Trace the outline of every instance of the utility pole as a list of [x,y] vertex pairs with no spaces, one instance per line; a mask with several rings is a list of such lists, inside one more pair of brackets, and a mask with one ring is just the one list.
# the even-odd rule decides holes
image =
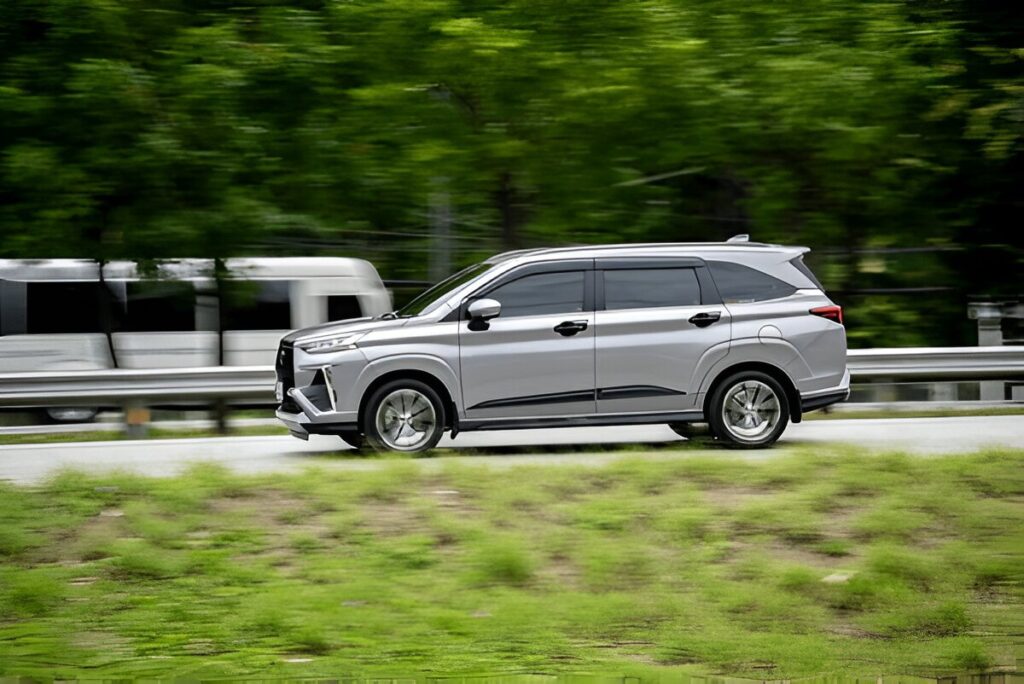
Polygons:
[[446,278],[452,273],[451,262],[451,227],[452,221],[450,199],[448,191],[448,178],[439,176],[431,180],[432,189],[429,200],[430,254],[429,258],[428,275],[430,280],[436,283]]

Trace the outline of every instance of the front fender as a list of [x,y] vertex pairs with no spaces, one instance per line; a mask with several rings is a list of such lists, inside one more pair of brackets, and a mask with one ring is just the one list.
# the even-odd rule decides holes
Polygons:
[[425,354],[403,354],[399,355],[381,357],[370,362],[363,368],[354,385],[352,394],[359,402],[372,383],[382,377],[392,372],[417,371],[430,374],[444,384],[455,405],[457,413],[461,415],[463,402],[457,373],[445,360],[437,356]]

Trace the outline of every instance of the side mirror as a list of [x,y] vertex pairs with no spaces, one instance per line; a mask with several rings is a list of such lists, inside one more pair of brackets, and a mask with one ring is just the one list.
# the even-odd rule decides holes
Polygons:
[[501,303],[495,300],[485,298],[472,301],[466,309],[470,319],[470,330],[485,330],[488,328],[487,321],[499,316],[501,312]]

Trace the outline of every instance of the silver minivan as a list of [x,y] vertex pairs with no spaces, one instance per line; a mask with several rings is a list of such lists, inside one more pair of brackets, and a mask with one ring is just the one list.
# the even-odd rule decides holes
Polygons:
[[358,448],[365,440],[373,449],[414,452],[434,447],[446,429],[453,436],[465,431],[600,425],[667,424],[683,435],[694,422],[708,422],[712,435],[726,445],[742,448],[764,447],[776,441],[790,421],[799,422],[804,413],[845,399],[850,391],[842,310],[830,300],[801,258],[808,248],[732,241],[724,243],[624,245],[527,250],[502,254],[468,268],[427,290],[395,313],[298,330],[284,337],[276,356],[278,416],[295,437],[329,433]]

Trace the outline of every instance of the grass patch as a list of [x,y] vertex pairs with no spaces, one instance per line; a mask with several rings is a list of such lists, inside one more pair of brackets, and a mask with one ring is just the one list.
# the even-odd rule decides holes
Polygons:
[[170,479],[64,473],[38,488],[0,487],[0,674],[40,678],[117,678],[336,677],[339,672],[363,675],[610,672],[649,680],[698,672],[773,680],[818,675],[933,674],[1014,664],[1024,651],[1024,451],[1005,451],[923,458],[838,450],[780,454],[766,462],[724,454],[631,458],[629,452],[601,467],[491,467],[444,463],[428,469],[400,460],[371,471],[309,471],[303,474],[242,477],[208,465]]

